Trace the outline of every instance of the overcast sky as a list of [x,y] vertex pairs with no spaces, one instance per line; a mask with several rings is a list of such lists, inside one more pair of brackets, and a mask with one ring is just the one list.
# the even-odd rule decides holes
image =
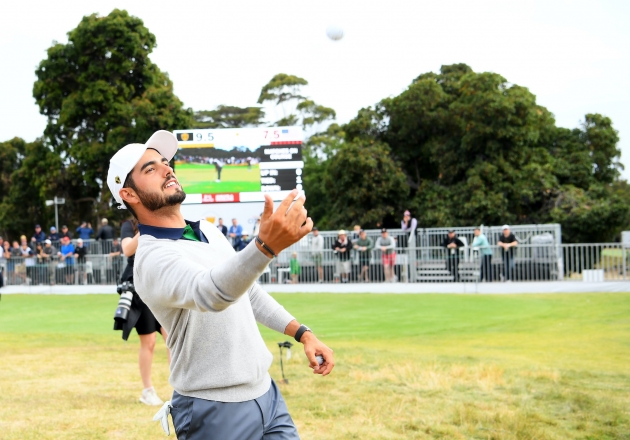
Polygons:
[[[196,110],[213,108],[220,104],[255,105],[261,88],[276,72],[298,75],[310,81],[307,94],[317,102],[335,109],[340,123],[350,120],[361,107],[372,105],[385,97],[400,94],[419,73],[438,70],[442,64],[466,63],[476,71],[500,72],[509,82],[528,87],[540,103],[554,113],[558,126],[577,127],[586,113],[597,112],[611,117],[621,137],[622,161],[628,165],[624,177],[630,176],[630,1],[571,1],[567,0],[525,1],[477,1],[473,0],[407,1],[239,1],[122,1],[22,1],[3,2],[0,8],[0,141],[18,136],[30,141],[41,135],[45,125],[32,96],[35,69],[53,40],[67,42],[66,33],[77,26],[82,16],[96,13],[106,15],[117,7],[141,18],[157,39],[158,45],[151,59],[174,80],[175,92],[186,106]],[[339,43],[328,40],[324,31],[331,23],[340,25],[346,34]]]

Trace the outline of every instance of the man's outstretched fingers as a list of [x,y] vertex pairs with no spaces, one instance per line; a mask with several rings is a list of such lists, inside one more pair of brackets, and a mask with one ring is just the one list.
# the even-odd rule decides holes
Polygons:
[[296,224],[300,227],[303,225],[307,218],[308,217],[306,208],[302,207],[296,214],[295,220]]
[[304,205],[306,199],[304,195],[302,195],[295,199],[294,203],[290,206],[289,211],[287,214],[292,213],[296,213],[300,212],[300,210]]
[[297,190],[293,190],[288,195],[280,204],[277,209],[273,213],[273,204],[271,199],[266,194],[265,201],[265,210],[261,219],[259,237],[263,241],[278,254],[289,246],[296,242],[307,234],[312,228],[312,220],[308,222],[308,213],[304,206],[305,198],[304,194],[300,194]]
[[273,213],[273,201],[272,197],[268,194],[264,195],[265,200],[263,213],[262,213],[261,217],[261,221],[268,219]]
[[289,194],[280,204],[276,212],[281,213],[282,215],[286,214],[295,198],[295,197],[298,193],[297,189],[293,189]]
[[303,224],[300,228],[299,234],[300,238],[304,237],[305,236],[312,231],[313,225],[314,225],[313,221],[309,216],[305,221],[304,226]]

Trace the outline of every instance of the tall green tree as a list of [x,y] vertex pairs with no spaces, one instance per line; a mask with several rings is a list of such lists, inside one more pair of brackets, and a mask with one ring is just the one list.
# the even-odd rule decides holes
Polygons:
[[333,109],[315,103],[314,101],[303,95],[302,87],[309,85],[306,80],[297,76],[281,73],[276,75],[266,84],[262,87],[260,95],[258,99],[258,104],[270,103],[280,108],[284,116],[272,124],[282,126],[301,125],[304,129],[336,118],[336,114]]
[[[525,87],[509,83],[504,77],[494,73],[477,73],[464,64],[442,66],[439,73],[430,72],[418,76],[406,90],[397,96],[383,100],[372,107],[361,109],[355,118],[341,128],[345,138],[337,144],[337,153],[317,165],[321,169],[328,167],[351,145],[369,145],[369,141],[387,147],[392,161],[403,173],[409,196],[392,201],[381,198],[372,202],[388,209],[396,204],[398,210],[409,208],[423,227],[484,224],[561,222],[565,241],[594,241],[611,240],[630,220],[628,184],[619,180],[619,171],[623,168],[619,161],[618,137],[609,118],[589,113],[580,127],[572,130],[556,127],[552,114],[545,108],[537,104],[535,96]],[[340,180],[322,193],[322,200],[330,200],[333,193],[346,194],[357,183]],[[331,205],[318,209],[335,211]],[[599,224],[598,232],[592,231]]]
[[344,136],[344,132],[338,124],[334,123],[329,125],[325,131],[310,136],[304,144],[303,149],[304,166],[303,181],[304,190],[308,197],[308,208],[309,214],[316,222],[316,226],[323,228],[334,228],[339,225],[330,222],[331,207],[332,201],[328,199],[328,181],[330,158],[334,156],[342,146]]
[[68,44],[56,43],[47,51],[47,57],[39,65],[36,71],[37,80],[33,88],[33,94],[42,114],[48,119],[43,139],[61,159],[68,172],[68,185],[82,181],[77,187],[82,191],[74,198],[94,200],[100,213],[113,213],[109,206],[111,198],[105,183],[109,160],[118,149],[129,143],[145,141],[155,131],[161,129],[171,130],[191,126],[192,112],[183,108],[182,103],[173,93],[173,85],[167,74],[163,72],[150,60],[149,55],[156,46],[156,38],[144,25],[141,19],[131,16],[125,11],[116,9],[104,18],[95,14],[84,17],[76,28],[68,33]]
[[28,143],[18,137],[0,144],[0,153],[1,165],[0,184],[2,188],[0,195],[0,230],[4,237],[16,239],[22,234],[31,235],[35,223],[40,223],[45,227],[53,225],[54,215],[54,208],[47,208],[44,203],[49,194],[56,194],[59,189],[63,168],[61,158],[40,140]]
[[369,227],[397,218],[403,201],[407,199],[409,191],[405,176],[399,164],[393,160],[390,148],[383,142],[372,139],[356,139],[350,142],[345,141],[346,134],[341,126],[332,123],[325,131],[312,135],[305,144],[304,187],[308,197],[309,214],[319,227],[334,229],[359,224]]
[[330,160],[324,180],[330,203],[327,221],[328,226],[349,226],[355,223],[363,225],[373,225],[380,222],[386,218],[393,218],[399,205],[399,200],[406,198],[409,190],[405,180],[405,176],[400,167],[392,158],[389,147],[385,143],[372,140],[356,140],[345,144]]
[[257,107],[241,107],[225,105],[220,105],[214,110],[209,110],[195,111],[193,116],[194,120],[192,128],[234,128],[257,127],[264,123],[265,114],[264,109]]
[[553,158],[554,171],[560,185],[552,191],[552,199],[549,208],[549,217],[552,221],[561,223],[563,228],[563,236],[566,241],[581,242],[605,242],[611,240],[630,224],[630,207],[628,203],[630,196],[630,188],[627,183],[619,178],[623,166],[619,161],[620,151],[617,146],[619,139],[610,119],[598,114],[587,114],[580,127],[572,130],[557,128],[550,150]]

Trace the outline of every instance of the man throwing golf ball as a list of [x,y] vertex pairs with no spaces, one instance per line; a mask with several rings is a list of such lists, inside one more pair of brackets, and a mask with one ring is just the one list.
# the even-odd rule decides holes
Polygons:
[[[273,359],[257,327],[257,322],[301,341],[314,373],[328,376],[334,366],[333,352],[305,326],[301,324],[255,282],[274,256],[309,233],[313,225],[304,207],[305,197],[293,190],[274,213],[272,199],[267,194],[258,237],[238,254],[215,226],[204,220],[193,222],[184,219],[179,208],[186,196],[169,164],[178,149],[176,137],[167,131],[158,131],[144,144],[129,144],[111,158],[107,181],[114,198],[138,219],[140,234],[134,269],[135,289],[168,333],[167,344],[172,353],[170,382],[174,389],[172,401],[166,403],[158,415],[168,433],[167,415],[170,410],[178,439],[191,440],[214,438],[225,440],[263,439],[299,439],[298,433],[279,390],[267,372]],[[321,366],[316,356],[324,357]]]

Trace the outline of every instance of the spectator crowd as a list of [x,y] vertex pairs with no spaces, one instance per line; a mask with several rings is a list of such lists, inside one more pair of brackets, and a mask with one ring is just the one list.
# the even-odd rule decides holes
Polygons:
[[[124,265],[121,247],[114,228],[103,218],[96,233],[90,222],[84,221],[71,232],[65,224],[58,230],[52,225],[46,234],[39,224],[35,225],[30,240],[25,234],[11,242],[0,237],[0,288],[4,283],[17,284],[79,284],[116,282]],[[386,228],[381,228],[379,236],[370,236],[357,224],[350,233],[343,229],[339,230],[334,238],[328,237],[327,245],[317,226],[307,237],[306,247],[299,252],[292,252],[285,262],[288,276],[285,282],[298,283],[304,274],[305,266],[310,266],[308,280],[317,282],[332,281],[346,283],[351,281],[370,282],[376,281],[395,282],[399,280],[401,268],[397,266],[397,256],[411,252],[406,248],[416,248],[417,221],[409,211],[404,211],[400,231],[393,237]],[[449,230],[441,243],[446,269],[451,276],[450,281],[460,281],[460,262],[463,250],[467,245],[457,234],[455,230]],[[476,228],[471,246],[479,252],[479,281],[493,282],[496,276],[492,261],[494,250],[480,228]],[[498,242],[502,258],[499,277],[504,281],[514,280],[515,259],[514,255],[518,240],[505,224]],[[259,216],[250,235],[234,218],[228,227],[220,217],[217,226],[236,252],[243,249],[258,235],[260,224]],[[105,273],[95,274],[94,265],[96,260],[89,255],[106,260]]]
[[101,225],[96,233],[89,222],[84,221],[72,233],[65,224],[59,230],[54,226],[50,227],[47,234],[38,223],[35,227],[30,239],[25,235],[21,235],[18,240],[11,241],[0,236],[0,287],[4,284],[31,284],[44,285],[67,284],[88,284],[88,282],[98,282],[102,280],[90,280],[94,274],[92,262],[88,260],[88,254],[93,253],[103,257],[109,257],[110,263],[105,274],[106,282],[115,282],[122,266],[122,252],[119,241],[115,236],[114,230],[108,223],[108,219],[102,219]]

